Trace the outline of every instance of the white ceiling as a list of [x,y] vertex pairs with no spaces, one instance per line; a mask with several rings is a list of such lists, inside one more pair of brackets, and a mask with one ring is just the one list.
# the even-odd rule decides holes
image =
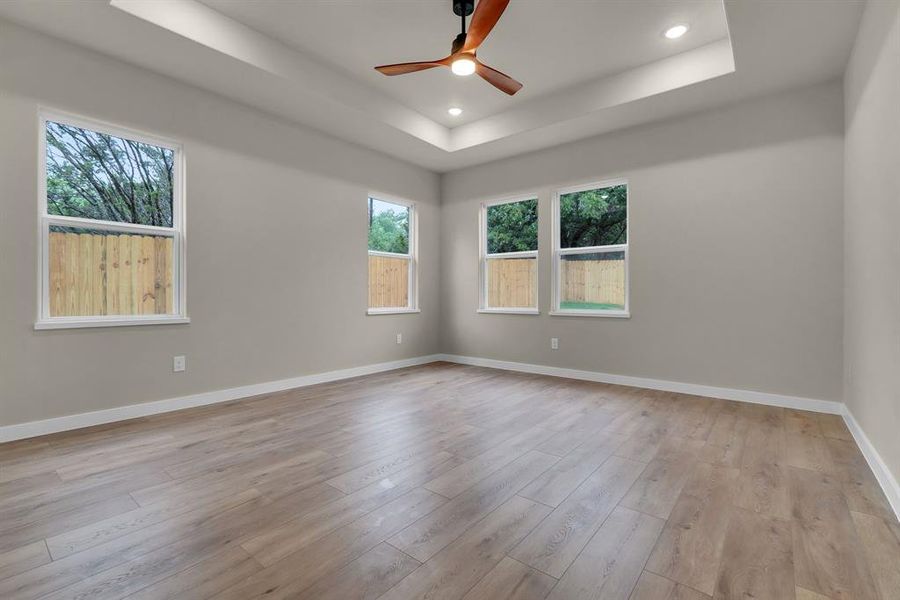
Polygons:
[[[264,34],[336,68],[445,126],[452,127],[500,112],[531,99],[577,84],[617,73],[729,37],[721,0],[693,0],[685,3],[668,0],[608,0],[603,2],[578,0],[514,0],[479,51],[480,59],[524,83],[524,88],[511,98],[476,77],[456,77],[447,69],[435,69],[405,76],[386,77],[372,69],[375,65],[441,58],[449,54],[452,40],[460,31],[460,19],[451,12],[451,0],[362,0],[286,2],[282,0],[237,1],[233,0],[201,0],[204,4]],[[663,37],[664,30],[673,23],[691,23],[690,34],[676,41]],[[447,115],[449,106],[461,106],[465,113],[456,119]]]
[[[476,77],[458,78],[443,68],[389,79],[371,69],[377,64],[441,58],[460,27],[448,0],[201,0],[83,0],[75,3],[50,0],[8,0],[0,3],[1,17],[233,98],[247,104],[438,171],[446,171],[634,125],[716,106],[782,89],[828,80],[842,74],[857,28],[861,2],[853,0],[681,0],[514,0],[478,54],[480,59],[522,81],[526,87],[511,99]],[[661,32],[674,22],[688,22],[692,29],[679,41],[666,40]],[[445,111],[452,103],[464,107],[464,115],[454,120]]]

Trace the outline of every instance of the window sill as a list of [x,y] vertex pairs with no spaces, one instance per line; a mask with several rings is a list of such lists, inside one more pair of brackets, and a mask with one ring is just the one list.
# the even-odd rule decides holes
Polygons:
[[96,318],[62,317],[36,321],[34,325],[34,330],[47,330],[81,328],[115,327],[128,326],[157,325],[186,324],[190,323],[190,317],[174,316],[121,317],[102,317]]
[[540,313],[539,309],[524,308],[520,309],[510,308],[506,308],[502,309],[498,308],[479,308],[476,312],[486,314],[505,314],[528,315],[539,315]]
[[548,313],[552,316],[579,317],[596,317],[619,318],[630,319],[630,312],[624,311],[606,311],[602,310],[590,311],[558,310]]
[[422,311],[419,309],[407,308],[385,308],[383,309],[368,309],[367,314],[371,316],[377,315],[400,314],[410,314],[419,313]]

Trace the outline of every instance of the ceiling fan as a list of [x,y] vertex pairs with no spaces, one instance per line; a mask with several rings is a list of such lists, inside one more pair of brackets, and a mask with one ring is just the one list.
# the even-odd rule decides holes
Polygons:
[[[494,27],[508,4],[510,0],[480,0],[476,9],[474,0],[453,0],[453,12],[461,18],[462,31],[452,43],[450,55],[442,59],[431,61],[401,63],[375,67],[379,72],[389,76],[400,75],[429,69],[441,66],[450,67],[454,74],[464,76],[476,73],[485,80],[505,93],[512,95],[522,88],[522,84],[509,76],[482,63],[476,57],[476,51]],[[466,19],[467,15],[472,15],[467,33],[466,29]]]

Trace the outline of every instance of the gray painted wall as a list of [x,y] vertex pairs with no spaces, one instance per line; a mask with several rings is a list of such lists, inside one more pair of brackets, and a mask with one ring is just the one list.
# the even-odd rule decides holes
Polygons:
[[[0,21],[0,321],[0,424],[11,424],[438,352],[438,277],[439,181],[433,173],[279,120],[183,84]],[[37,112],[39,104],[175,138],[184,142],[187,165],[187,305],[192,324],[34,332],[37,267]],[[366,316],[367,262],[367,191],[372,189],[416,200],[420,212],[421,315]],[[172,356],[185,353],[188,366],[186,373],[172,373]],[[404,345],[395,344],[395,333],[404,333]]]
[[[831,83],[696,116],[638,128],[447,174],[442,179],[441,256],[443,349],[448,353],[834,400],[841,400],[843,120],[841,84]],[[551,262],[550,199],[553,186],[617,177],[630,181],[631,319],[558,317],[549,315]],[[525,190],[539,191],[539,268],[541,316],[476,314],[478,275],[478,212],[481,201]],[[550,350],[550,337],[559,337],[560,350]]]
[[895,0],[869,1],[862,19],[856,44],[845,77],[844,87],[846,103],[845,216],[845,310],[844,349],[846,365],[845,402],[896,477],[900,479],[900,317],[900,3]]
[[[897,458],[900,266],[897,164],[897,109],[898,34],[896,3],[871,3],[843,92],[839,83],[821,85],[690,117],[621,132],[438,177],[424,170],[276,119],[178,82],[0,22],[0,389],[0,424],[10,424],[443,351],[452,353],[835,400],[842,400],[842,348],[848,355],[847,402],[896,474],[900,468]],[[35,332],[37,148],[36,117],[40,104],[183,140],[188,163],[188,303],[191,325]],[[631,320],[549,317],[549,198],[554,186],[622,175],[631,181]],[[540,316],[477,315],[477,217],[480,200],[536,189],[541,199]],[[365,196],[370,188],[414,199],[420,204],[421,315],[366,317]],[[844,272],[844,166],[847,170],[847,264]],[[171,356],[187,354],[187,373],[171,373]],[[354,231],[350,239],[336,238],[350,217]],[[844,90],[847,95],[846,164],[844,149]],[[560,337],[560,351],[549,350],[549,337]],[[393,343],[396,332],[405,334],[402,347]]]

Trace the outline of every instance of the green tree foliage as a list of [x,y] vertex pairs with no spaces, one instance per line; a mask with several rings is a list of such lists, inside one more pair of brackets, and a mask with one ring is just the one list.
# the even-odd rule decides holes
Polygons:
[[58,215],[167,227],[172,227],[174,155],[172,150],[58,123],[47,122],[46,137],[47,191],[48,213]]
[[537,198],[523,201],[489,206],[487,210],[487,239],[488,253],[499,253],[529,251],[538,250],[537,231]]
[[626,223],[627,185],[616,186],[560,195],[560,239],[562,248],[570,248],[622,244],[626,243]]
[[405,254],[409,253],[409,208],[369,198],[369,250]]

